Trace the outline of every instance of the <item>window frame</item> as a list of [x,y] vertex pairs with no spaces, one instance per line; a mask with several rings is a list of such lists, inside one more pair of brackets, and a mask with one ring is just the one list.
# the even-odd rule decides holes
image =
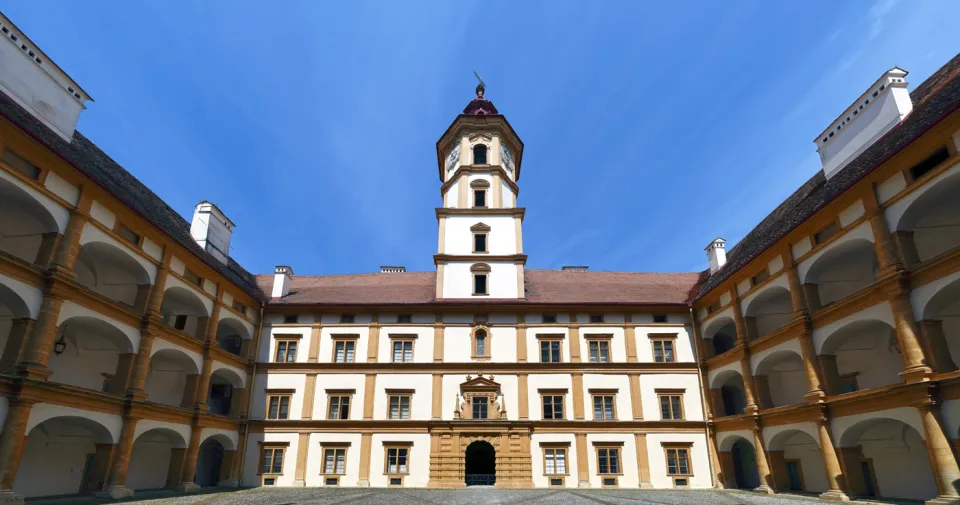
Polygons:
[[118,221],[117,221],[113,231],[120,237],[130,244],[140,247],[143,239],[143,235],[139,234],[130,227]]
[[589,316],[588,314],[589,322],[589,323],[594,324],[601,324],[605,323],[605,319],[603,314],[590,314]]
[[[596,470],[597,474],[601,478],[601,482],[605,478],[615,478],[624,475],[623,470],[622,448],[624,444],[621,442],[594,442]],[[615,451],[616,455],[617,467],[616,472],[610,472],[610,451]],[[601,472],[601,451],[607,451],[607,472]],[[608,487],[605,483],[603,487]]]
[[[403,486],[403,477],[410,474],[410,466],[413,443],[409,442],[383,442],[384,452],[384,463],[383,474],[388,477],[388,485],[392,487],[398,485]],[[390,450],[397,450],[397,457],[396,472],[390,472],[390,463],[389,458]],[[406,451],[406,462],[404,471],[400,473],[400,467],[399,463],[400,457],[400,450]],[[395,485],[389,484],[389,478],[401,478],[400,484]]]
[[[489,165],[489,156],[491,151],[490,147],[483,143],[479,143],[471,146],[471,158],[473,162],[472,165]],[[477,163],[477,153],[483,151],[483,163]]]
[[[274,363],[295,363],[300,349],[299,343],[303,336],[293,335],[275,335],[274,338],[275,342],[273,360]],[[289,348],[291,343],[295,345],[293,360],[286,359],[286,357],[289,353]],[[284,358],[283,360],[277,359],[281,356],[280,349],[281,344],[285,344],[285,349],[283,354]]]
[[[46,178],[45,171],[38,165],[21,155],[16,151],[12,149],[8,146],[4,146],[2,151],[0,151],[0,160],[12,169],[12,172],[30,180],[43,184]],[[12,155],[13,160],[7,159],[7,154]],[[17,166],[21,164],[27,165],[25,167]]]
[[[677,357],[677,347],[676,343],[678,339],[678,335],[674,333],[667,334],[665,333],[650,333],[648,337],[651,347],[651,356],[654,363],[674,363],[678,362]],[[672,350],[672,360],[666,360],[666,342],[669,342]],[[658,362],[656,344],[661,343],[661,351],[663,355],[663,361],[659,361]]]
[[[541,416],[541,420],[550,421],[559,421],[566,420],[566,412],[567,414],[566,401],[567,389],[540,389],[538,391],[540,398]],[[551,417],[547,419],[545,412],[545,402],[546,398],[552,398],[551,405],[553,412]],[[556,398],[560,397],[561,413],[560,417],[556,417]]]
[[[353,363],[357,362],[357,352],[359,335],[355,334],[335,334],[331,336],[332,343],[331,356],[331,363]],[[337,361],[337,347],[339,343],[344,343],[344,361]],[[347,354],[347,344],[353,344],[353,360],[349,361],[346,360]]]
[[844,227],[841,224],[838,217],[828,223],[821,226],[818,230],[811,234],[811,241],[815,247],[826,243],[835,237],[839,236]]
[[[652,317],[653,323],[658,324],[667,324],[669,320],[667,314],[653,314]],[[659,322],[658,319],[662,319]]]
[[[267,420],[291,420],[292,404],[292,398],[295,393],[295,389],[267,389],[265,392],[266,401],[265,418]],[[277,417],[271,417],[271,404],[273,398],[277,398],[278,402]],[[280,417],[279,418],[284,399],[286,399],[287,407],[287,417]]]
[[[491,340],[491,333],[489,328],[485,325],[477,325],[471,332],[471,358],[475,360],[490,360],[492,356]],[[485,353],[481,355],[478,352],[478,342],[477,335],[480,331],[484,332],[484,349]]]
[[[563,344],[565,337],[563,334],[538,334],[536,337],[538,344],[537,351],[539,355],[539,363],[564,363],[564,353]],[[551,360],[547,361],[543,361],[543,356],[542,347],[544,343],[558,343],[558,361]],[[553,357],[552,349],[550,349],[550,357]]]
[[[692,457],[692,443],[688,442],[664,442],[661,444],[664,451],[664,457],[666,476],[672,480],[674,487],[689,488],[691,479],[695,475]],[[670,455],[671,451],[676,451],[677,464],[676,465],[677,473],[670,473]],[[680,473],[680,452],[685,453],[688,473]],[[677,485],[677,480],[686,480],[686,485]]]
[[[416,348],[415,344],[417,339],[417,334],[405,334],[401,335],[397,334],[389,334],[391,363],[414,363],[416,358]],[[395,347],[397,343],[401,344],[401,361],[396,361],[396,352]],[[410,359],[406,360],[406,353],[405,344],[410,344]]]
[[283,317],[283,324],[297,324],[299,321],[299,314],[284,314]]
[[[320,474],[323,478],[323,486],[332,485],[327,482],[328,478],[336,478],[339,486],[339,478],[345,476],[347,472],[348,455],[351,443],[347,442],[336,443],[338,442],[325,442],[321,444],[321,470]],[[334,452],[333,472],[327,472],[326,463],[326,458],[328,451]],[[343,472],[336,472],[337,463],[336,453],[343,450]]]
[[341,313],[339,316],[339,324],[356,324],[356,315],[352,313]]
[[409,324],[413,322],[412,319],[413,315],[408,313],[406,314],[398,314],[397,317],[397,324]]
[[[341,421],[349,421],[351,410],[354,404],[354,396],[357,391],[350,389],[327,389],[325,392],[327,396],[327,400],[325,416],[326,420]],[[338,417],[334,420],[331,409],[334,403],[335,398],[338,409]],[[346,418],[343,417],[343,400],[345,397],[347,401]]]
[[204,278],[195,272],[185,267],[184,269],[183,278],[190,284],[202,288],[204,283]]
[[541,324],[558,324],[557,314],[541,314]]
[[[542,468],[544,476],[548,478],[562,478],[570,475],[570,461],[569,459],[570,453],[569,449],[571,444],[568,442],[554,442],[550,443],[540,443],[543,464]],[[556,454],[558,451],[563,453],[564,457],[564,472],[560,473],[556,471]],[[548,451],[553,451],[554,455],[554,473],[548,473],[547,460]]]
[[[838,376],[837,385],[839,393],[837,394],[846,394],[862,390],[857,379],[859,372],[850,372],[852,373],[843,374]],[[854,389],[851,391],[844,391],[844,385],[853,383]]]
[[[283,475],[283,467],[286,462],[286,450],[289,448],[290,442],[258,442],[260,446],[260,453],[259,464],[257,470],[257,475],[265,479],[278,477]],[[276,451],[280,451],[280,472],[264,472],[264,467],[267,460],[267,453],[270,452],[270,470],[275,469],[276,457]]]
[[[490,292],[490,279],[491,269],[489,265],[483,263],[479,263],[471,266],[472,285],[471,286],[473,296],[489,296]],[[483,279],[484,289],[481,291],[477,289],[477,281],[481,276]]]
[[[612,334],[589,334],[584,336],[587,343],[587,362],[594,364],[607,364],[612,363]],[[600,360],[601,344],[604,344],[606,348],[606,362]],[[597,344],[597,361],[593,361],[591,345]]]
[[[684,397],[685,393],[685,389],[655,389],[655,392],[658,398],[658,407],[660,410],[661,420],[668,421],[675,421],[686,420],[685,415]],[[673,417],[669,418],[663,418],[663,398],[671,398],[677,397],[679,402],[679,417],[676,417],[676,414],[673,410],[672,400],[668,400],[669,409]]]
[[[385,393],[387,397],[386,412],[386,419],[389,421],[408,421],[412,419],[413,407],[412,399],[415,391],[408,389],[386,389]],[[392,418],[392,400],[394,397],[398,398],[398,418]],[[407,399],[407,417],[403,418],[402,401],[403,397]]]
[[[618,421],[617,402],[617,398],[618,390],[614,389],[591,389],[589,392],[591,398],[591,402],[590,404],[593,415],[592,421]],[[608,419],[605,417],[597,419],[596,415],[596,398],[606,398],[610,398],[612,418]],[[605,405],[602,405],[601,412],[605,412]],[[605,399],[600,401],[605,403]]]

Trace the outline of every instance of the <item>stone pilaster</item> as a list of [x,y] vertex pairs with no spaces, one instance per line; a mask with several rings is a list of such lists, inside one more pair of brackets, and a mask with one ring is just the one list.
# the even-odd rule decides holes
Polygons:
[[849,501],[849,497],[844,491],[845,480],[833,441],[828,419],[824,416],[818,422],[818,429],[821,453],[824,461],[824,465],[828,486],[828,490],[820,495],[821,500],[846,502]]
[[5,347],[4,346],[2,357],[0,357],[0,373],[9,374],[15,373],[23,351],[24,345],[31,333],[35,320],[28,318],[18,318],[12,320]]
[[895,328],[904,365],[904,371],[899,375],[908,383],[926,380],[932,375],[932,369],[928,366],[929,361],[924,354],[924,350],[919,337],[919,330],[910,301],[910,290],[908,280],[901,277],[887,293],[895,324]]
[[17,473],[23,449],[26,443],[26,426],[32,409],[33,403],[16,398],[12,398],[0,438],[0,503],[22,503],[23,497],[13,493],[13,487]]
[[142,401],[146,399],[145,384],[149,372],[150,364],[150,359],[154,337],[152,333],[147,330],[142,330],[138,349],[126,388],[127,395],[138,401]]
[[46,367],[58,333],[57,321],[64,300],[49,292],[45,292],[38,317],[32,328],[22,354],[22,360],[18,367],[18,373],[24,377],[36,380],[44,380],[53,373]]
[[955,484],[960,481],[960,469],[950,443],[943,427],[939,405],[931,403],[917,407],[923,425],[925,444],[937,484],[939,495],[926,503],[960,503],[960,495]]
[[123,423],[119,440],[115,448],[114,453],[109,469],[105,490],[97,495],[101,497],[116,499],[130,497],[134,495],[133,491],[125,487],[125,481],[127,473],[135,439],[135,432],[138,421],[136,417],[124,416]]
[[192,429],[190,439],[183,461],[180,483],[177,489],[182,492],[193,492],[199,490],[199,486],[194,482],[201,435],[201,427],[194,425]]
[[82,233],[83,228],[90,218],[89,214],[79,208],[75,208],[70,210],[70,216],[66,229],[57,246],[50,269],[60,275],[71,279],[77,277],[73,270],[80,248],[79,240]]
[[766,451],[762,438],[762,433],[760,427],[756,426],[753,431],[755,456],[760,484],[754,491],[773,494],[773,483],[771,471],[767,460]]

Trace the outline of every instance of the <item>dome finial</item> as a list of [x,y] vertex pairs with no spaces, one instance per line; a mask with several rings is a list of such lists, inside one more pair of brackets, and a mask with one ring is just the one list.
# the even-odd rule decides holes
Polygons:
[[478,73],[474,69],[474,74],[478,80],[478,84],[475,90],[478,98],[483,98],[485,90],[485,85],[482,79]]

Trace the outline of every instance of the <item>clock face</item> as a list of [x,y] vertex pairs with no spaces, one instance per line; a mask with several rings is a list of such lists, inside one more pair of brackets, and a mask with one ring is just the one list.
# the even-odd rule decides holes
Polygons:
[[445,163],[445,167],[447,170],[451,170],[457,167],[459,163],[460,153],[460,145],[458,142],[451,151],[447,158]]
[[502,165],[508,170],[511,171],[514,169],[514,161],[513,156],[508,147],[504,143],[500,143]]

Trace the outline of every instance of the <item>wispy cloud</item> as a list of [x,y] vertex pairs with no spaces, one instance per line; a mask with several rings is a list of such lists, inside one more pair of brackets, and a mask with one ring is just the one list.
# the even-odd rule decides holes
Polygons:
[[899,0],[878,0],[869,10],[867,14],[870,24],[870,30],[868,34],[868,41],[871,41],[880,35],[884,28],[884,22],[886,17],[890,12]]

